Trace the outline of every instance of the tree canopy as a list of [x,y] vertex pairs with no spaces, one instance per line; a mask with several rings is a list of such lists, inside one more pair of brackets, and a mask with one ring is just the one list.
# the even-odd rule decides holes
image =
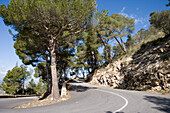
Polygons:
[[[115,39],[124,52],[126,52],[126,48],[122,39],[124,37],[129,35],[134,31],[134,27],[135,23],[134,24],[134,19],[131,19],[127,17],[123,16],[120,14],[113,14],[110,16],[108,16],[108,11],[105,10],[101,12],[102,17],[101,15],[100,19],[101,18],[99,21],[99,32],[97,32],[101,35],[99,35],[102,40],[106,40],[107,42],[112,39]],[[120,41],[118,40],[119,38],[120,40]]]
[[24,93],[25,82],[26,80],[31,74],[28,70],[27,72],[27,67],[26,67],[23,65],[19,66],[21,67],[15,66],[12,70],[8,70],[7,75],[4,77],[3,82],[0,87],[7,93],[10,94],[15,94],[19,93],[20,90],[23,95]]
[[149,20],[152,25],[156,28],[163,31],[166,35],[170,34],[170,10],[164,10],[159,13],[160,12],[152,12],[150,15],[150,20]]
[[88,22],[92,17],[93,12],[94,12],[96,7],[95,2],[95,0],[57,0],[59,1],[53,0],[11,0],[9,5],[6,7],[5,5],[1,5],[0,8],[0,15],[3,19],[5,24],[10,26],[19,33],[15,35],[16,40],[24,40],[28,42],[32,41],[38,43],[42,43],[40,44],[36,44],[38,47],[46,45],[46,46],[49,51],[51,63],[52,85],[52,95],[54,100],[57,100],[59,96],[58,84],[57,80],[56,59],[56,55],[55,50],[59,47],[59,43],[63,42],[64,40],[71,41],[76,40],[73,36],[85,30],[86,25]]

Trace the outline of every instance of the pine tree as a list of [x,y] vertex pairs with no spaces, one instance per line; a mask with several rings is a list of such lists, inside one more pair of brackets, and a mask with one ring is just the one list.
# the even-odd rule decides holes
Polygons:
[[25,81],[31,74],[28,70],[27,72],[27,68],[25,66],[21,65],[20,67],[16,66],[11,70],[8,70],[7,75],[4,77],[3,82],[0,87],[7,93],[10,94],[17,94],[19,90],[22,90],[22,94],[24,94],[25,85]]
[[47,89],[47,85],[45,81],[44,83],[43,80],[40,76],[38,84],[36,86],[35,91],[37,95],[40,95],[45,93]]
[[31,80],[27,86],[26,87],[26,93],[30,95],[32,94],[36,94],[36,82],[35,84],[34,79],[31,79]]
[[134,45],[135,43],[135,39],[132,39],[134,38],[130,35],[128,35],[128,40],[127,38],[126,45],[127,49],[131,49]]
[[31,80],[27,86],[27,94],[35,94],[40,95],[45,93],[47,89],[47,83],[45,82],[44,81],[41,76],[39,79],[39,82],[36,84],[32,78]]
[[159,30],[162,30],[166,35],[170,34],[170,20],[169,22],[170,18],[170,10],[164,10],[159,13],[160,12],[152,12],[150,15],[150,20],[149,20],[152,26],[153,26]]
[[[49,59],[49,55],[50,57],[47,45],[46,46],[45,41],[42,41],[38,43],[37,44],[36,40],[29,39],[30,34],[26,34],[22,35],[23,34],[18,34],[16,38],[15,36],[12,38],[16,39],[15,38],[17,39],[21,37],[22,37],[21,39],[17,40],[16,41],[14,44],[14,48],[16,49],[16,53],[25,65],[27,65],[31,64],[33,66],[40,67],[40,70],[42,70],[42,66],[41,63],[45,64],[44,65],[43,70],[43,75],[41,74],[39,75],[44,77],[45,77],[48,84],[48,93],[51,93],[51,77],[49,68],[50,66],[49,61],[50,63]],[[38,74],[38,70],[36,68],[36,74]],[[31,35],[32,38],[35,35]]]
[[25,82],[28,78],[29,76],[30,78],[31,72],[27,71],[27,67],[23,65],[20,66],[21,72],[20,77],[21,81],[21,85],[22,89],[21,87],[22,91],[22,94],[26,94],[24,92],[25,86]]
[[[26,37],[27,40],[31,39],[32,41],[37,42],[44,42],[45,45],[47,45],[49,52],[51,64],[52,86],[52,94],[53,100],[57,100],[59,97],[59,93],[57,77],[56,62],[56,54],[55,52],[58,45],[62,40],[75,40],[72,36],[77,34],[83,31],[86,25],[92,16],[96,6],[95,4],[95,0],[73,0],[75,1],[59,0],[57,1],[55,0],[11,0],[9,5],[6,7],[5,5],[1,5],[0,8],[0,15],[4,20],[5,24],[8,25],[12,26],[18,33],[17,40],[19,40],[25,34],[30,37]],[[31,34],[30,36],[27,34]]]
[[[110,16],[108,16],[108,12],[107,10],[103,10],[99,15],[98,13],[99,17],[98,32],[97,30],[99,38],[103,40],[107,40],[107,42],[110,40],[115,39],[123,51],[126,53],[126,48],[122,38],[126,36],[127,36],[134,31],[134,19],[130,19],[127,17],[123,16],[120,14],[113,14]],[[118,40],[119,38],[120,40],[120,41]]]
[[[83,69],[87,69],[89,73],[91,72],[90,69],[93,71],[99,67],[100,65],[101,59],[102,61],[101,56],[98,50],[98,49],[101,45],[99,39],[97,38],[97,34],[95,32],[95,25],[94,27],[93,23],[89,23],[87,26],[86,34],[85,32],[82,37],[83,37],[81,41],[77,47],[77,50],[76,55],[79,57],[75,60],[77,61],[76,64],[76,68]],[[82,68],[83,67],[85,68]]]

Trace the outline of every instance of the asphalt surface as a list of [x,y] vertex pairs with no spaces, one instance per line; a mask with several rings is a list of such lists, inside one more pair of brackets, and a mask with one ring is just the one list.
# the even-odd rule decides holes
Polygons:
[[24,103],[32,100],[36,98],[29,97],[25,98],[1,99],[0,100],[0,113],[170,113],[170,96],[168,95],[155,94],[151,93],[141,92],[135,91],[121,90],[94,86],[78,81],[76,81],[71,83],[70,91],[71,93],[71,98],[68,100],[64,102],[59,103],[50,105],[31,108],[17,109],[11,109],[14,107]]

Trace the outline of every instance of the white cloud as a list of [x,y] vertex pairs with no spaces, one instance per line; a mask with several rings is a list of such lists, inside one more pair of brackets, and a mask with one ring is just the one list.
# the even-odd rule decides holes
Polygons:
[[135,24],[142,23],[140,24],[144,24],[144,18],[136,18],[135,20]]
[[6,71],[5,67],[1,66],[0,67],[0,75],[6,75],[7,71]]
[[130,15],[124,12],[126,8],[127,7],[123,7],[120,13],[119,14],[123,15],[123,16],[131,18],[135,18],[136,16],[137,15],[131,14]]
[[0,67],[0,81],[2,81],[5,76],[7,72],[5,69],[5,67],[1,66]]
[[122,15],[126,17],[130,16],[129,15],[125,13],[124,14],[124,10],[127,8],[125,7],[123,7],[120,13]]
[[130,16],[129,14],[129,18],[136,18],[138,16],[134,14],[131,14]]
[[126,8],[127,7],[123,7],[121,11],[122,14]]
[[[135,14],[129,14],[125,13],[126,6],[125,8],[124,6],[119,14],[123,15],[123,16],[135,19],[135,24],[145,24],[147,22],[147,18],[139,17]],[[139,8],[136,8],[136,10],[139,10]]]
[[148,26],[146,25],[142,26],[145,28]]

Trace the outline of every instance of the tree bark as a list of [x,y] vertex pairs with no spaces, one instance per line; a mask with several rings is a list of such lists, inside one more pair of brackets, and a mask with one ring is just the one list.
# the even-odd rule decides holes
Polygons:
[[123,48],[126,53],[127,51],[125,45],[121,37],[120,37],[122,45]]
[[121,44],[117,38],[115,37],[114,37],[120,46],[122,50],[126,53],[126,52],[123,48]]
[[52,97],[54,101],[58,100],[59,96],[58,80],[57,77],[56,62],[56,58],[55,47],[55,43],[53,38],[51,42],[52,42],[51,52],[50,50],[51,56],[51,69],[52,83],[52,94],[51,92],[52,96]]

